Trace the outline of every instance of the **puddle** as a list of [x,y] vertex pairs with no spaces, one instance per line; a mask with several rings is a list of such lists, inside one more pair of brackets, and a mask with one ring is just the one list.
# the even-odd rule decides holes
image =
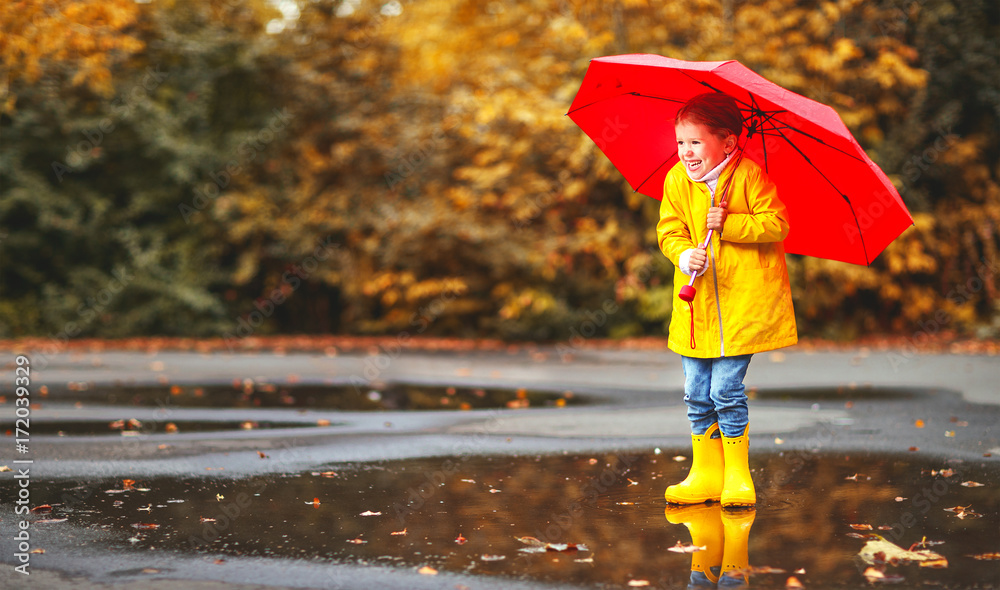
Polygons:
[[[504,408],[553,407],[589,403],[597,400],[574,395],[571,391],[558,392],[515,389],[448,387],[403,384],[388,384],[381,387],[345,385],[283,385],[246,380],[227,385],[189,386],[174,385],[154,386],[92,386],[86,383],[70,383],[67,391],[49,391],[40,399],[59,400],[71,399],[82,405],[92,404],[155,407],[166,405],[197,408],[294,408],[362,411],[395,410],[458,410]],[[13,396],[6,396],[5,403],[13,403]]]
[[[119,420],[111,422],[104,420],[35,420],[32,424],[31,434],[36,435],[81,436],[99,435],[134,436],[157,434],[171,434],[193,432],[220,432],[236,430],[248,430],[286,428],[296,428],[316,426],[316,422],[282,422],[259,420],[248,421],[194,420],[151,421]],[[342,423],[328,423],[324,425],[341,425]]]
[[886,387],[863,386],[855,386],[757,389],[753,388],[748,389],[748,396],[752,399],[790,401],[828,401],[871,400],[887,401],[898,400],[911,400],[928,394],[928,392]]
[[[155,563],[154,550],[220,556],[274,556],[417,567],[595,586],[626,587],[631,580],[645,580],[654,588],[687,586],[693,559],[712,559],[712,550],[693,555],[668,551],[678,543],[691,543],[691,534],[684,522],[700,521],[699,539],[751,522],[747,542],[752,587],[783,588],[792,574],[809,589],[867,586],[863,573],[868,566],[857,557],[867,540],[859,537],[877,533],[905,549],[923,540],[949,563],[942,569],[905,565],[885,567],[886,574],[903,576],[897,587],[939,586],[950,588],[995,587],[1000,576],[1000,562],[972,557],[1000,551],[1000,468],[994,463],[922,463],[912,456],[772,455],[751,457],[759,502],[755,514],[730,517],[711,507],[699,514],[665,510],[663,487],[682,479],[691,463],[674,461],[675,450],[658,455],[643,453],[502,457],[455,457],[324,468],[316,471],[238,480],[159,478],[141,480],[125,492],[121,480],[81,486],[71,483],[32,481],[32,502],[53,504],[54,510],[43,518],[67,518],[67,522],[39,523],[33,527],[84,527],[106,531],[112,536],[92,542],[106,551],[142,551]],[[529,536],[551,544],[583,544],[586,550],[524,552],[531,547],[515,539]],[[739,561],[738,541],[725,536],[727,559]],[[13,481],[0,483],[0,497],[12,498]],[[770,567],[787,573],[764,573]],[[945,510],[964,506],[964,513]]]

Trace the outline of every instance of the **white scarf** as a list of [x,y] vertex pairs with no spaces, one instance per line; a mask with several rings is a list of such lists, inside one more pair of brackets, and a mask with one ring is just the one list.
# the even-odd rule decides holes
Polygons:
[[695,179],[691,177],[691,173],[685,165],[685,169],[690,179],[695,182],[704,182],[709,189],[714,199],[715,191],[717,184],[722,172],[731,159],[735,150],[728,154],[724,160],[703,177],[700,179]]

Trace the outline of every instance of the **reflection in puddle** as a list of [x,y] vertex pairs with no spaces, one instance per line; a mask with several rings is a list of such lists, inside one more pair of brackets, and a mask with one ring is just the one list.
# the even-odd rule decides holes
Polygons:
[[462,410],[492,408],[516,408],[575,405],[586,402],[569,391],[559,392],[491,388],[426,386],[394,383],[379,386],[329,385],[281,385],[248,380],[236,381],[229,385],[189,386],[109,386],[91,387],[84,383],[72,383],[69,391],[51,392],[53,401],[66,397],[82,404],[120,405],[155,407],[166,405],[197,408],[295,408],[372,411],[383,410]]
[[[856,559],[868,536],[877,533],[905,549],[924,539],[949,562],[943,570],[912,565],[887,566],[886,573],[903,576],[902,587],[942,584],[950,588],[982,587],[997,582],[1000,562],[973,558],[1000,550],[999,471],[994,463],[919,463],[915,457],[869,457],[813,454],[750,456],[760,500],[755,512],[724,514],[716,505],[666,510],[662,494],[665,486],[682,478],[690,463],[672,461],[671,454],[625,453],[613,454],[504,457],[461,456],[357,466],[332,466],[311,472],[235,480],[158,478],[135,482],[135,489],[121,491],[122,481],[79,487],[72,483],[33,482],[32,501],[56,506],[49,518],[68,518],[67,523],[35,525],[96,527],[114,533],[113,551],[152,550],[216,555],[277,556],[418,567],[580,584],[626,586],[630,580],[648,580],[651,587],[685,587],[695,569],[710,579],[728,570],[750,575],[750,586],[783,588],[793,574],[809,589],[864,585],[866,564]],[[525,537],[533,537],[560,550],[526,551]],[[691,554],[668,551],[679,543],[707,546],[705,552]],[[740,584],[742,577],[722,575],[723,582]],[[12,486],[7,480],[0,490],[9,499]],[[965,517],[946,508],[965,507]],[[584,544],[584,550],[563,544]]]

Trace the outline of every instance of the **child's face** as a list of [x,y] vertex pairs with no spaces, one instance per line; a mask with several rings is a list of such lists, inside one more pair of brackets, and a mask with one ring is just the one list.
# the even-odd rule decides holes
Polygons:
[[735,136],[731,135],[725,139],[721,139],[706,126],[702,124],[684,121],[675,125],[675,132],[679,158],[687,169],[691,178],[699,180],[723,161],[735,146]]

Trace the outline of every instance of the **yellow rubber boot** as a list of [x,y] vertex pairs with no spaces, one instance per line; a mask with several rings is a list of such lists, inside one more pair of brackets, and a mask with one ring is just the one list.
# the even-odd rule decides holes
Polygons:
[[724,534],[721,504],[703,504],[687,506],[667,506],[665,512],[666,519],[673,524],[685,524],[691,537],[691,545],[706,548],[691,554],[691,585],[714,588],[720,577],[723,561],[724,545]]
[[747,426],[742,436],[731,438],[723,436],[722,441],[724,460],[724,475],[721,501],[723,508],[734,507],[750,507],[756,504],[755,490],[748,464],[748,454],[749,440]]
[[720,500],[723,488],[723,446],[721,438],[711,438],[713,434],[719,430],[718,424],[714,422],[703,435],[692,435],[692,465],[689,474],[682,482],[668,487],[664,494],[667,502],[677,504],[695,504]]
[[751,508],[731,511],[723,511],[721,519],[724,532],[724,550],[722,558],[722,577],[718,583],[718,588],[734,588],[746,586],[748,582],[748,541],[749,533],[755,517],[755,510]]

